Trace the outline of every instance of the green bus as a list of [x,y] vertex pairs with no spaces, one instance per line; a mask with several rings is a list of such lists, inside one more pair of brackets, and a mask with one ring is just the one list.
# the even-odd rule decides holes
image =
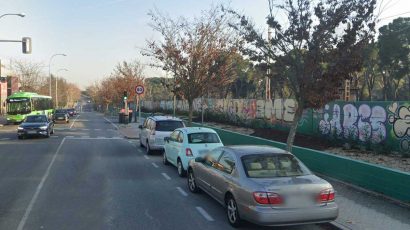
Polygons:
[[40,95],[36,93],[28,92],[16,92],[9,96],[6,100],[7,111],[6,118],[8,123],[19,123],[23,121],[27,115],[36,114],[45,114],[51,117],[53,113],[53,106],[52,97],[48,96]]

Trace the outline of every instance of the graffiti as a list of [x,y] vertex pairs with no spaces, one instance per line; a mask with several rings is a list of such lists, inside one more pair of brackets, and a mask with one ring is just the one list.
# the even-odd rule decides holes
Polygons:
[[343,112],[341,115],[341,109],[339,104],[334,104],[332,112],[330,109],[330,105],[326,104],[324,111],[323,118],[319,123],[319,129],[322,134],[338,138],[342,138],[352,140],[358,140],[362,142],[366,142],[370,141],[373,143],[380,143],[386,139],[386,129],[385,125],[386,117],[386,113],[383,107],[379,106],[375,106],[372,108],[366,104],[361,104],[358,108],[352,104],[345,104],[343,107]]
[[[309,135],[323,136],[327,138],[339,140],[347,140],[362,144],[366,144],[371,143],[374,148],[410,153],[410,102],[405,101],[401,102],[336,102],[330,103],[319,109],[305,109],[298,125],[298,132]],[[292,99],[259,100],[251,99],[203,99],[199,98],[194,100],[194,111],[201,112],[202,107],[208,112],[220,114],[224,114],[226,118],[239,124],[248,124],[255,119],[260,119],[266,121],[267,128],[289,128],[295,117],[296,101]],[[173,108],[173,101],[144,101],[144,107],[152,110],[160,108],[171,111]],[[188,111],[188,102],[183,100],[178,100],[176,104],[177,111]]]
[[389,123],[392,124],[393,128],[393,132],[396,137],[400,139],[400,149],[406,152],[410,152],[410,106],[406,107],[407,106],[399,106],[398,102],[393,102],[388,108],[389,112],[391,113],[389,116]]

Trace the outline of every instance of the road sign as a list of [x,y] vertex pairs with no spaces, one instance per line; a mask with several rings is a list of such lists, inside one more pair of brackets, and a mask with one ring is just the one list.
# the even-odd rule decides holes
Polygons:
[[144,93],[144,86],[140,85],[137,85],[135,88],[136,93],[139,95]]

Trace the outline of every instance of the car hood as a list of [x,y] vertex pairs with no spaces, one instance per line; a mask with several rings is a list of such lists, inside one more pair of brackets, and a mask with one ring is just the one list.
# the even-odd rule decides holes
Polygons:
[[27,128],[39,127],[43,126],[47,126],[47,123],[43,122],[30,123],[28,122],[23,122],[20,126],[20,127]]

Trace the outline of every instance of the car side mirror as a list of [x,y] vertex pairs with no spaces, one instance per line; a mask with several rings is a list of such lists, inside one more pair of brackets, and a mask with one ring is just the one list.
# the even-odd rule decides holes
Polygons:
[[205,158],[203,157],[196,157],[195,159],[195,163],[196,162],[202,163],[205,162]]
[[170,138],[168,137],[164,137],[164,141],[168,143],[169,143]]
[[144,127],[141,125],[139,125],[138,128],[141,129]]

